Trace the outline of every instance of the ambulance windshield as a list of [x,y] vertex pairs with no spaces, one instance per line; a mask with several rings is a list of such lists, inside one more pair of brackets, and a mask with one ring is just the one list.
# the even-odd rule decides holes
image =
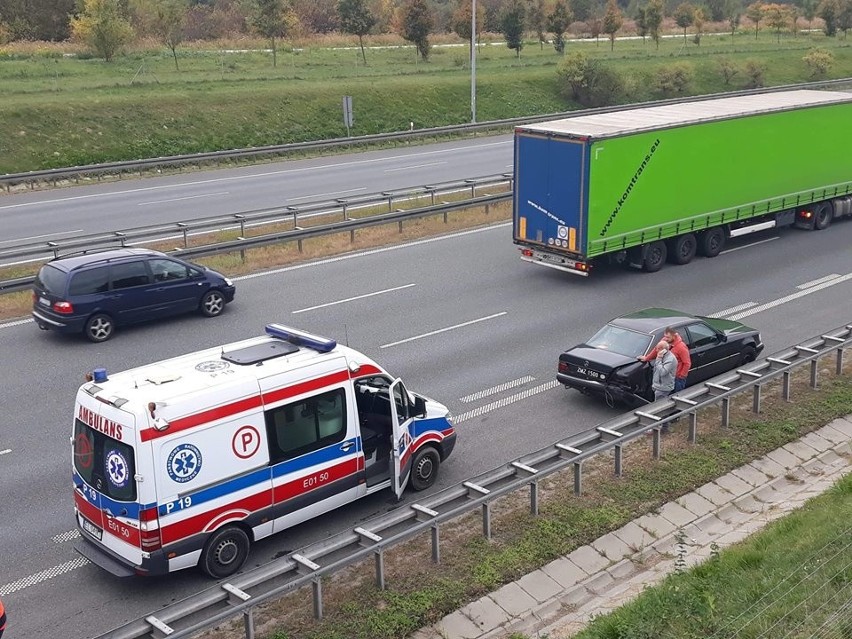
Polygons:
[[136,501],[135,465],[134,452],[132,447],[93,429],[79,419],[75,419],[73,457],[74,469],[86,483],[108,497],[120,501]]

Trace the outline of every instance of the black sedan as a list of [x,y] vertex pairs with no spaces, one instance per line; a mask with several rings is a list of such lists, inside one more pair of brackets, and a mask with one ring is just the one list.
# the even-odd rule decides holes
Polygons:
[[585,394],[602,395],[610,402],[616,401],[634,406],[653,401],[654,394],[651,388],[651,365],[636,359],[651,352],[662,338],[666,327],[673,327],[689,347],[692,364],[687,380],[687,386],[703,381],[755,360],[764,347],[758,331],[735,321],[696,316],[669,309],[653,308],[632,313],[612,320],[587,341],[562,353],[559,358],[557,379],[568,388],[574,388]]

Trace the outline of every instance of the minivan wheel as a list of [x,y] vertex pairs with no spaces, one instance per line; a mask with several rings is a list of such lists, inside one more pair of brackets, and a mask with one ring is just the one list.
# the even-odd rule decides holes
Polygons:
[[225,299],[223,295],[220,291],[214,289],[209,291],[202,297],[199,308],[202,314],[207,317],[215,317],[219,315],[223,312],[225,305]]
[[110,339],[114,332],[114,321],[110,316],[102,313],[96,313],[89,318],[86,323],[84,329],[84,334],[89,341],[96,343],[100,343]]
[[236,526],[226,526],[218,531],[207,541],[202,552],[200,560],[200,566],[204,573],[215,579],[219,579],[231,576],[239,570],[248,557],[250,546],[250,540],[245,531]]

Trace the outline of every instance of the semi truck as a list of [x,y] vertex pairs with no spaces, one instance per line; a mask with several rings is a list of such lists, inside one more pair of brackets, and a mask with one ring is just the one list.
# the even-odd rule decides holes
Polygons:
[[585,115],[516,127],[514,137],[513,236],[525,261],[586,277],[603,260],[654,272],[666,263],[687,264],[697,255],[715,258],[731,238],[775,227],[792,226],[816,230],[826,229],[835,219],[852,215],[852,93],[811,90],[788,91],[723,97]]

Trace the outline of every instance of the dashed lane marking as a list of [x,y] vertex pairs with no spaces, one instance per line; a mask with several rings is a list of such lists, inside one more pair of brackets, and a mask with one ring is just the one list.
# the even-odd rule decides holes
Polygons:
[[504,316],[508,313],[505,311],[450,326],[439,329],[387,344],[380,346],[381,350],[387,348],[407,343],[453,330],[466,327],[472,325],[500,317]]
[[721,318],[733,313],[757,306],[757,302],[749,302],[710,314],[708,317],[715,318]]
[[80,557],[71,561],[63,563],[45,570],[4,585],[0,585],[0,596],[6,596],[13,593],[38,584],[79,568],[89,563],[87,559]]
[[80,534],[78,530],[71,530],[52,537],[52,542],[59,544],[67,542],[75,539],[80,537]]
[[749,316],[781,305],[827,288],[847,281],[852,280],[852,273],[850,273],[827,281],[786,296],[733,315],[727,318],[731,320],[739,320]]
[[460,398],[460,402],[467,403],[472,402],[504,391],[536,380],[531,376],[526,376],[521,378],[492,387]]
[[467,420],[490,412],[554,388],[561,385],[555,380],[550,382],[531,388],[511,396],[454,416],[453,420],[456,424]]
[[833,273],[821,278],[804,283],[797,286],[796,288],[800,290],[806,289],[825,282],[841,277],[839,274]]

